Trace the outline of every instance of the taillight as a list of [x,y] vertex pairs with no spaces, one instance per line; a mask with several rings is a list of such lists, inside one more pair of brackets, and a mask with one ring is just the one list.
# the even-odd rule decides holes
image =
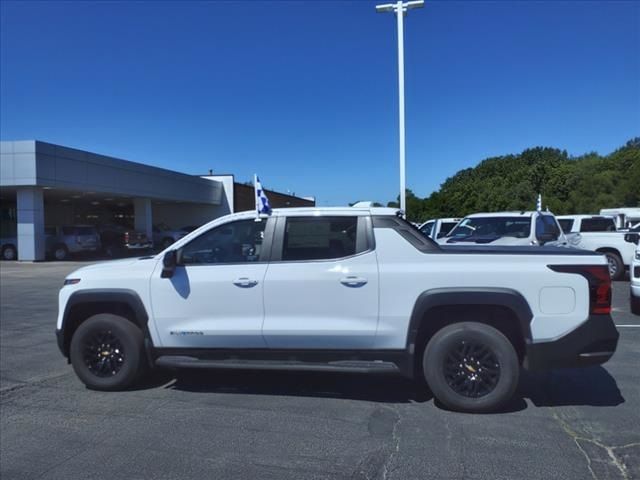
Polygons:
[[124,239],[125,243],[129,243],[129,232],[125,232],[124,235]]
[[587,279],[589,287],[590,299],[590,314],[611,314],[611,301],[612,297],[611,282],[608,265],[549,265],[549,268],[557,272],[566,273],[572,273],[581,275]]

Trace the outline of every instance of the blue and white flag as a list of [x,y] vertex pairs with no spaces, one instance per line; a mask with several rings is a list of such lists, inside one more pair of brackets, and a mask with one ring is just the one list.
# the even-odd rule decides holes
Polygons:
[[256,212],[258,215],[265,214],[267,215],[271,214],[271,207],[268,199],[262,187],[259,179],[257,175],[254,175],[255,202],[256,206]]
[[539,194],[537,199],[536,206],[536,211],[540,212],[541,210],[542,212],[542,201],[541,194]]

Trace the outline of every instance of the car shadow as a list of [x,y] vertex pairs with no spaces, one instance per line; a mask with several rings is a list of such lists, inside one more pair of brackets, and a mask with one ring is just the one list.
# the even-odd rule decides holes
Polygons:
[[[194,393],[207,393],[306,397],[358,400],[382,403],[426,403],[434,398],[424,382],[414,381],[401,377],[371,374],[363,374],[242,370],[186,370],[156,370],[138,385],[137,389],[165,388]],[[495,413],[511,413],[528,409],[527,398],[536,407],[573,406],[592,406],[611,407],[623,404],[625,400],[614,378],[601,366],[587,368],[555,370],[544,372],[534,372],[522,371],[518,388],[512,400]],[[435,405],[441,409],[447,409],[436,400]]]
[[194,370],[173,371],[173,382],[165,384],[165,388],[198,393],[213,393],[310,397],[362,400],[383,403],[419,403],[429,401],[432,396],[426,385],[401,377],[388,375],[335,373],[240,370]]
[[536,407],[560,406],[594,406],[611,407],[623,404],[625,400],[615,380],[603,366],[594,366],[587,368],[553,370],[546,372],[524,372],[519,387],[519,393],[524,397],[529,398]]

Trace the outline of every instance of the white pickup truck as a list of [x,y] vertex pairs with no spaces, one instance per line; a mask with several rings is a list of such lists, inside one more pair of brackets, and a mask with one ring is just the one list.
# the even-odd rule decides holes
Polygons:
[[562,231],[555,217],[551,212],[535,211],[474,213],[465,217],[445,236],[437,239],[439,244],[456,244],[506,246],[526,246],[530,245],[543,246],[570,246],[570,242]]
[[256,221],[253,211],[225,216],[200,227],[156,256],[106,262],[81,268],[68,275],[60,292],[56,334],[59,346],[81,380],[91,389],[118,390],[131,386],[148,367],[310,370],[332,372],[371,372],[400,374],[427,382],[436,398],[449,408],[464,411],[487,411],[497,409],[511,398],[518,384],[520,368],[539,369],[592,365],[606,362],[615,352],[619,335],[611,318],[611,282],[603,255],[567,248],[439,246],[406,221],[392,208],[294,208],[274,211],[270,217]]
[[625,241],[624,236],[626,232],[618,232],[614,218],[609,216],[587,215],[564,215],[557,218],[565,234],[578,234],[574,243],[576,247],[603,253],[607,257],[611,277],[615,280],[622,278],[625,273],[625,269],[629,268],[634,256],[635,244]]

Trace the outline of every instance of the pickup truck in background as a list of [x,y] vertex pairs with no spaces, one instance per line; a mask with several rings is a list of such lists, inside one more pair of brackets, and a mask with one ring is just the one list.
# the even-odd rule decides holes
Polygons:
[[477,213],[464,217],[446,236],[436,240],[441,244],[482,244],[506,246],[571,246],[570,241],[562,231],[554,215],[549,212],[529,211],[511,212]]
[[625,233],[617,231],[615,219],[609,216],[589,215],[566,215],[557,217],[565,234],[576,234],[574,245],[576,247],[601,253],[607,257],[611,277],[615,280],[621,279],[625,275],[625,270],[629,268],[634,256],[635,244],[625,241]]
[[449,409],[474,412],[494,411],[509,401],[517,387],[521,367],[533,370],[603,364],[614,354],[619,336],[611,317],[611,283],[605,257],[590,251],[565,248],[470,246],[463,244],[440,246],[402,218],[394,208],[291,208],[273,211],[270,217],[256,220],[255,211],[224,216],[200,227],[156,256],[112,261],[81,268],[68,275],[60,292],[56,332],[59,348],[69,360],[79,378],[91,389],[118,390],[130,387],[149,367],[240,369],[267,369],[400,374],[427,383],[436,398]]
[[434,240],[436,240],[445,236],[460,222],[461,218],[439,218],[437,219],[430,219],[423,223],[418,227],[420,231],[428,237]]

